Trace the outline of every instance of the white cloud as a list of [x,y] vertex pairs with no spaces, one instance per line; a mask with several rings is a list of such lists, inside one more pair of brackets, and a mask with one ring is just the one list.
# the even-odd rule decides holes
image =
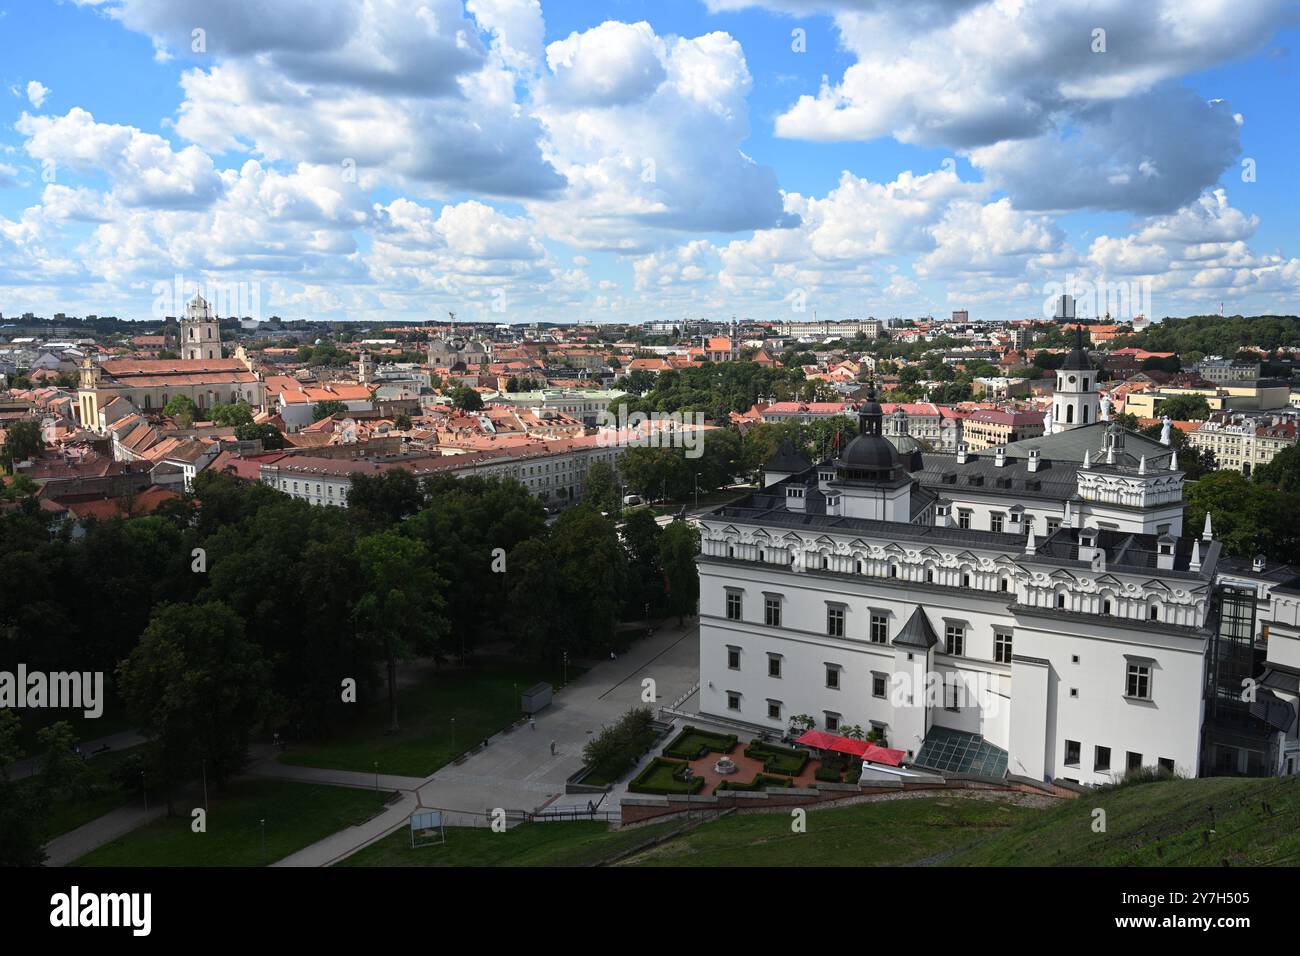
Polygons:
[[39,109],[44,103],[50,91],[50,90],[37,80],[30,80],[26,86],[26,96],[33,107]]

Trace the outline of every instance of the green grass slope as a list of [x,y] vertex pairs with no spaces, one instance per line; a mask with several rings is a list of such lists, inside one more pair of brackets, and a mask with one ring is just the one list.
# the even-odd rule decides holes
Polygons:
[[[1282,778],[1251,779],[1235,778],[1176,779],[1118,786],[1089,793],[1031,817],[1015,827],[963,847],[942,861],[947,866],[1223,866],[1300,865],[1300,774]],[[1094,831],[1095,810],[1104,810],[1104,832]]]

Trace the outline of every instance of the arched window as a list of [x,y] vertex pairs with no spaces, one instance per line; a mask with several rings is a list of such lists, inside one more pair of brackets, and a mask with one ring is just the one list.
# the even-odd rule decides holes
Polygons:
[[1066,595],[1063,591],[1057,593],[1056,606],[1059,609],[1064,609],[1066,606]]
[[962,588],[970,588],[971,584],[971,576],[967,573],[963,573],[962,578]]
[[1152,604],[1149,609],[1149,620],[1154,621],[1160,621],[1159,612],[1159,606],[1155,604]]
[[1086,405],[1082,407],[1082,416],[1081,421],[1086,424],[1088,421],[1089,408]]
[[1104,599],[1102,607],[1102,613],[1106,615],[1110,615],[1112,611],[1112,604],[1110,599]]
[[891,564],[889,568],[889,577],[894,578],[898,578],[898,566],[895,564]]
[[1073,423],[1074,419],[1074,405],[1067,405],[1066,408],[1066,419],[1065,419],[1067,423]]

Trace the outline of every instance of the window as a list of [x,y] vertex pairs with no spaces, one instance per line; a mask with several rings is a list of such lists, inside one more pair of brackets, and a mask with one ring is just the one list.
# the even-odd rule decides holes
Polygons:
[[964,656],[965,626],[955,624],[948,624],[945,629],[945,647],[948,654],[954,656]]
[[1175,767],[1173,759],[1169,758],[1158,758],[1158,767],[1161,773],[1170,775],[1172,776],[1175,771]]
[[1112,605],[1110,599],[1103,600],[1102,613],[1109,616],[1112,612]]
[[872,643],[877,643],[882,644],[888,642],[888,618],[886,614],[873,612],[870,619],[870,625],[869,638]]
[[887,678],[885,674],[872,672],[872,696],[878,698],[885,698],[887,695]]
[[826,664],[826,687],[830,689],[840,689],[840,669],[839,665],[831,664]]
[[1107,772],[1110,768],[1110,762],[1111,752],[1109,747],[1095,746],[1094,771],[1099,772]]
[[740,670],[740,648],[736,647],[727,647],[727,665],[729,669]]
[[962,587],[968,589],[970,588],[971,584],[971,576],[967,573],[962,574]]
[[945,695],[946,701],[945,706],[947,710],[954,711],[959,710],[960,679],[956,675],[952,675],[945,682]]
[[1069,693],[1070,698],[1077,699],[1079,695],[1078,688],[1070,688]]
[[1056,608],[1063,609],[1066,607],[1066,594],[1063,592],[1057,592]]
[[995,632],[995,644],[994,648],[995,652],[995,662],[1008,664],[1011,663],[1012,653],[1012,634],[1009,632]]
[[1126,759],[1126,768],[1128,772],[1139,771],[1142,765],[1142,754],[1133,752],[1127,752]]
[[889,569],[888,576],[891,578],[898,578],[898,566],[895,564],[890,564]]
[[728,691],[727,694],[727,705],[729,710],[736,711],[741,711],[741,703],[740,705],[741,696],[738,692]]
[[1060,519],[1050,517],[1046,519],[1046,532],[1049,536],[1060,528]]
[[1066,766],[1077,767],[1080,763],[1080,757],[1081,745],[1078,741],[1068,740],[1065,741],[1065,755],[1064,762]]
[[1126,696],[1134,699],[1151,700],[1151,669],[1149,664],[1129,663],[1127,667]]
[[990,527],[992,532],[1001,533],[1004,529],[1004,515],[1000,513],[993,513],[990,517]]
[[780,678],[782,670],[782,658],[777,655],[769,655],[768,660],[768,677]]
[[742,595],[738,592],[728,591],[726,595],[726,615],[727,619],[737,621],[742,620]]
[[824,712],[826,731],[833,733],[839,730],[841,717],[838,713]]
[[770,720],[781,720],[782,703],[778,701],[768,700],[767,715]]
[[960,528],[967,529],[971,528],[972,511],[964,509],[959,509],[958,514],[958,525]]
[[934,583],[934,572],[932,568],[927,568],[925,572],[925,579],[926,583]]
[[1159,606],[1155,604],[1152,604],[1149,609],[1149,620],[1154,621],[1159,621]]
[[843,637],[845,633],[845,609],[841,606],[830,606],[827,610],[827,635],[834,637]]
[[778,597],[767,597],[765,600],[765,625],[772,627],[781,627],[781,599]]

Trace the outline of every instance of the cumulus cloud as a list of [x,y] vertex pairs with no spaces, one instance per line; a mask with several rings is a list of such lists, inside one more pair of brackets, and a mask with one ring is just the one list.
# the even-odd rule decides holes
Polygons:
[[50,90],[37,80],[30,80],[26,86],[26,94],[29,101],[33,107],[39,109],[44,103],[50,91]]
[[[1253,51],[1295,15],[1293,3],[1268,0],[1246,7],[1165,0],[1144,4],[1106,0],[1084,6],[1046,3],[966,2],[889,5],[877,2],[766,0],[761,5],[798,14],[814,9],[832,12],[842,41],[857,60],[836,80],[826,77],[817,93],[803,95],[776,119],[778,135],[821,141],[866,140],[890,136],[902,142],[965,151],[1023,209],[1103,208],[1169,212],[1188,202],[1214,182],[1238,151],[1237,121],[1227,104],[1206,104],[1169,85],[1178,78]],[[740,0],[714,0],[713,7],[730,9],[746,5]]]
[[537,88],[537,112],[547,131],[547,156],[569,183],[556,205],[531,207],[539,218],[544,216],[553,236],[574,245],[630,252],[649,250],[681,231],[735,231],[793,225],[795,220],[784,211],[776,173],[745,155],[740,146],[749,134],[747,96],[752,82],[740,44],[728,34],[716,32],[693,38],[657,36],[648,24],[605,23],[547,46],[548,71]]

